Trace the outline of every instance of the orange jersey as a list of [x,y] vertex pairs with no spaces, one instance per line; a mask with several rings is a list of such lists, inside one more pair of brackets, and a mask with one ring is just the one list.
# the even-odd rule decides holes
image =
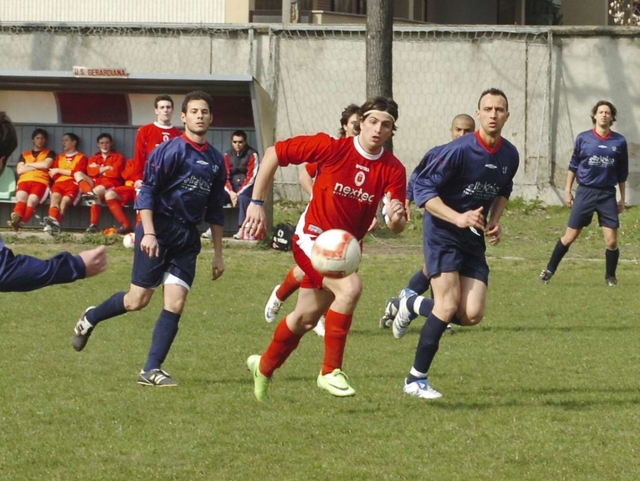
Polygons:
[[[23,173],[19,177],[18,182],[28,182],[32,181],[48,185],[50,184],[50,178],[47,170],[42,170],[38,169]],[[26,151],[21,154],[21,159],[26,165],[37,162],[42,162],[50,157],[51,149],[44,149],[36,154],[38,156],[34,156],[35,151]]]
[[[93,179],[104,178],[111,180],[114,185],[122,185],[122,174],[125,162],[123,155],[112,150],[105,158],[101,152],[98,152],[89,159],[87,165],[87,175]],[[106,166],[110,166],[110,169],[100,173],[100,168]]]
[[154,122],[140,127],[137,133],[136,137],[134,153],[134,159],[137,165],[136,167],[143,173],[144,167],[149,156],[154,149],[159,145],[175,137],[181,136],[183,132],[174,126],[164,126]]
[[71,176],[67,175],[59,174],[54,177],[54,182],[60,182],[68,180],[73,180],[73,174],[78,171],[82,172],[86,172],[88,158],[83,154],[79,152],[73,152],[75,153],[68,154],[62,153],[54,160],[53,168],[65,169],[71,171]]

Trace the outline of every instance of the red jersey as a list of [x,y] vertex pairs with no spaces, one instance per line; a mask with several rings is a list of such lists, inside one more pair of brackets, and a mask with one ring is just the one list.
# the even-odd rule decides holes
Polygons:
[[316,236],[327,229],[338,228],[348,231],[358,239],[363,239],[376,214],[378,205],[387,193],[391,193],[391,197],[404,203],[406,195],[406,170],[402,163],[392,154],[382,149],[378,155],[370,155],[360,145],[357,137],[335,139],[326,134],[320,133],[313,136],[300,136],[274,144],[281,167],[291,164],[316,163],[320,166],[313,187],[313,196],[301,218],[297,228],[307,235]]
[[[107,178],[114,182],[115,185],[122,185],[122,179],[121,175],[124,168],[125,161],[123,155],[117,152],[113,151],[108,154],[106,158],[99,151],[88,160],[87,169],[87,175],[92,178]],[[112,168],[101,173],[99,168],[104,166],[111,166]],[[97,166],[92,166],[92,164],[97,164]]]
[[183,132],[174,126],[164,126],[156,122],[139,127],[136,137],[134,153],[134,160],[138,169],[143,172],[145,164],[150,154],[158,145],[175,137],[181,136]]
[[309,164],[305,164],[305,169],[312,179],[316,177],[318,169],[318,164],[316,163],[307,163]]
[[142,180],[143,176],[143,170],[139,169],[136,164],[135,159],[130,159],[125,162],[125,165],[121,175],[125,182],[125,185],[129,186],[133,186],[137,180]]

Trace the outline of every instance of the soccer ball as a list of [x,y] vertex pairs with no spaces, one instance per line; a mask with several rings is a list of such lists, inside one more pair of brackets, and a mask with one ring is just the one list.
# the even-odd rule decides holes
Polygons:
[[124,247],[127,248],[133,248],[135,244],[135,234],[133,233],[127,233],[123,238],[122,242]]
[[313,245],[311,255],[311,262],[315,270],[327,277],[339,278],[348,276],[357,270],[361,260],[361,253],[360,246],[356,238],[348,232],[340,229],[332,229],[324,232],[317,237]]

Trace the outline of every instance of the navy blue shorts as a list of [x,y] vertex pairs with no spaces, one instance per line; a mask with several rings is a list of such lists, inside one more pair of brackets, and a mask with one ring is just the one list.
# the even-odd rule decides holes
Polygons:
[[488,286],[489,270],[485,254],[486,247],[483,232],[478,236],[469,229],[460,229],[449,223],[434,218],[426,213],[423,219],[423,251],[429,279],[443,272],[458,272],[460,276],[476,279]]
[[615,188],[600,189],[579,185],[576,192],[568,223],[568,227],[575,229],[581,229],[589,225],[592,221],[594,212],[598,214],[599,226],[615,229],[619,228],[619,216]]
[[196,227],[184,224],[176,220],[164,216],[154,215],[154,224],[156,236],[159,246],[159,257],[151,258],[140,249],[140,242],[143,236],[142,222],[136,227],[134,256],[131,283],[144,288],[154,288],[162,284],[166,274],[173,276],[190,288],[195,277],[197,257],[201,249],[200,237]]

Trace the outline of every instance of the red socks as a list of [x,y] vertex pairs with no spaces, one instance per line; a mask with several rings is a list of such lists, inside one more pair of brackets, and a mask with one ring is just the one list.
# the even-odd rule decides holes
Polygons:
[[325,323],[325,335],[324,339],[325,345],[325,350],[322,368],[322,375],[326,375],[336,369],[342,369],[343,357],[346,345],[347,336],[353,319],[353,314],[346,314],[338,313],[330,309],[326,312]]
[[272,340],[266,351],[262,354],[259,368],[261,373],[267,377],[271,377],[276,369],[280,367],[297,347],[302,336],[293,333],[286,324],[286,317],[277,326]]
[[288,297],[300,287],[300,283],[295,279],[294,274],[295,267],[290,270],[282,283],[276,292],[278,299],[284,302]]
[[78,185],[83,194],[86,194],[92,191],[92,188],[90,184],[85,180],[80,180],[82,181],[78,182]]
[[123,209],[120,201],[113,199],[106,201],[108,207],[113,216],[117,221],[119,223],[124,227],[128,229],[132,227]]
[[99,223],[102,207],[103,206],[95,204],[90,207],[90,224],[93,225],[97,226]]

